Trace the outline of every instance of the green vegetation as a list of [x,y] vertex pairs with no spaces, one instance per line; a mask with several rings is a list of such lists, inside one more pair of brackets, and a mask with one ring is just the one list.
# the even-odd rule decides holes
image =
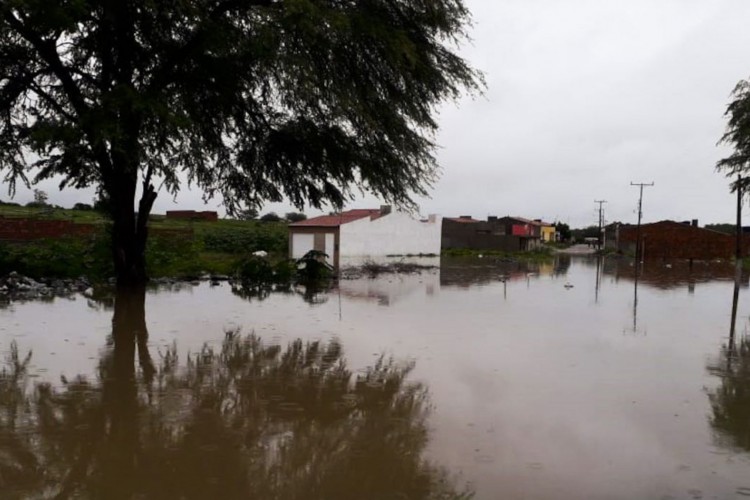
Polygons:
[[41,240],[26,244],[0,245],[0,275],[5,275],[12,271],[16,271],[24,275],[36,278],[46,277],[53,278],[74,278],[85,276],[91,279],[103,279],[112,275],[111,260],[108,237],[103,233],[89,238],[67,238],[51,240]]
[[[151,233],[146,249],[146,261],[149,275],[153,277],[194,277],[202,273],[234,275],[243,260],[256,251],[263,250],[267,252],[272,265],[287,258],[287,231],[285,223],[252,221],[222,220],[215,222],[179,220],[168,220],[162,215],[155,215],[150,218],[149,226]],[[76,238],[72,237],[15,244],[0,244],[0,275],[14,271],[33,277],[70,278],[85,276],[93,280],[103,280],[114,276],[110,247],[109,221],[99,213],[89,210],[29,208],[4,204],[0,206],[0,216],[10,218],[19,217],[93,224],[102,228],[89,237]]]

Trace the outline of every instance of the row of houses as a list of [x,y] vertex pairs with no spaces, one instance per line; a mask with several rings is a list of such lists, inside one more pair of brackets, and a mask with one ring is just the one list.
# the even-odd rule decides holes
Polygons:
[[538,247],[543,241],[553,241],[555,237],[554,225],[538,220],[532,220],[519,217],[489,217],[485,222],[468,216],[453,218],[443,218],[438,215],[430,215],[427,219],[418,220],[405,213],[392,210],[390,206],[382,206],[378,209],[357,209],[312,218],[289,225],[289,255],[296,260],[312,250],[319,251],[327,255],[327,261],[334,267],[342,266],[342,259],[373,258],[400,255],[439,255],[442,249],[460,248],[510,251],[531,250]]

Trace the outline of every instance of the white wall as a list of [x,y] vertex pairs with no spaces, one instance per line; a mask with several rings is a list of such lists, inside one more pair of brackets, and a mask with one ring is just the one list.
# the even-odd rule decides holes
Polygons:
[[368,217],[343,224],[340,228],[340,254],[341,258],[352,257],[380,257],[388,255],[429,254],[440,254],[441,246],[441,233],[442,217],[434,216],[432,222],[421,222],[404,213],[394,212],[373,220]]
[[[314,249],[314,234],[300,233],[291,233],[292,243],[292,253],[291,258],[298,259],[304,256],[309,251]],[[325,248],[322,250],[329,256],[325,259],[328,264],[333,265],[334,259],[334,254],[335,236],[333,232],[329,233],[325,233]]]
[[329,265],[334,266],[335,247],[334,249],[335,243],[335,233],[325,233],[325,248],[324,252],[327,254],[326,261]]
[[292,239],[292,259],[298,259],[304,256],[308,251],[313,250],[314,246],[314,234],[293,234],[291,235]]

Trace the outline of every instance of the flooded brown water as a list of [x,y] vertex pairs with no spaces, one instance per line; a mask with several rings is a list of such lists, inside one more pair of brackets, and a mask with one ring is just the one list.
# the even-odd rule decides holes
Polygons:
[[484,259],[446,259],[438,272],[342,281],[338,287],[318,294],[296,289],[270,294],[233,293],[228,283],[161,287],[140,295],[110,297],[10,304],[0,308],[0,350],[6,359],[0,381],[0,498],[375,498],[615,498],[741,498],[750,496],[750,354],[747,276],[740,292],[737,342],[728,348],[733,270],[723,265],[647,263],[637,281],[629,262],[564,256],[551,264],[521,265]]

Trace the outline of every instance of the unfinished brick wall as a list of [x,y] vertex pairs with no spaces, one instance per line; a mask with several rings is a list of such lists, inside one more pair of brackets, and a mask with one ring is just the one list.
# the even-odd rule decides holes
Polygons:
[[192,210],[180,210],[176,211],[166,211],[166,219],[199,220],[213,222],[218,221],[218,214],[214,211],[202,211],[200,212]]
[[55,239],[65,237],[85,237],[97,231],[99,227],[92,224],[80,224],[64,220],[52,220],[20,218],[5,218],[0,215],[0,241],[27,241],[43,239]]
[[[645,259],[693,259],[698,260],[729,259],[735,255],[735,237],[728,234],[671,221],[662,222],[641,225],[641,237]],[[618,250],[634,252],[637,234],[636,226],[632,225],[623,226],[619,227],[619,241]],[[750,248],[750,239],[743,237],[743,254],[747,255]]]
[[[86,237],[105,229],[102,225],[83,223],[76,223],[65,220],[55,220],[20,218],[5,218],[0,215],[0,241],[11,242],[21,242],[48,239],[57,239],[67,237]],[[149,234],[156,238],[177,238],[190,239],[194,235],[192,228],[149,228]]]

